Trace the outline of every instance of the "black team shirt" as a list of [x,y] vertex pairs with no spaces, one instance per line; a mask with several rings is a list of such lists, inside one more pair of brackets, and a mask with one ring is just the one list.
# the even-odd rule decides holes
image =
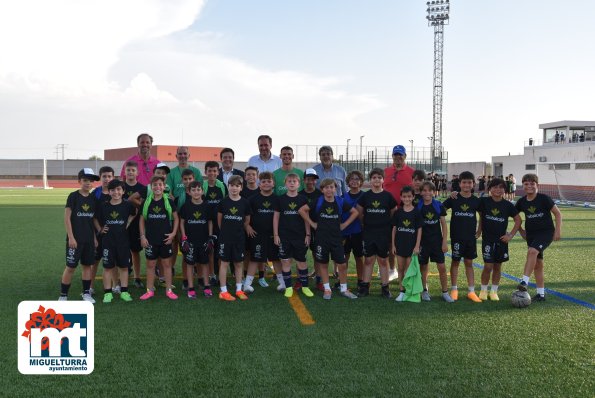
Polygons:
[[129,216],[135,214],[135,210],[131,203],[123,199],[120,204],[113,205],[109,202],[104,202],[96,209],[98,210],[95,216],[99,223],[102,227],[107,226],[108,228],[108,232],[102,235],[102,243],[103,247],[123,247],[121,246],[127,247],[129,244],[129,235],[126,228]]
[[304,189],[299,193],[303,195],[307,198],[307,203],[310,209],[309,213],[311,218],[313,217],[314,211],[315,206],[319,197],[323,195],[321,191],[319,189],[315,188],[312,192],[307,193]]
[[423,198],[421,194],[420,193],[416,193],[415,192],[413,201],[412,203],[414,207],[417,207],[418,203],[423,202]]
[[420,213],[414,208],[410,211],[406,212],[403,208],[399,208],[394,214],[392,220],[392,225],[396,227],[395,242],[397,243],[397,247],[414,247],[417,239],[417,230],[422,227],[422,218]]
[[259,193],[260,193],[260,189],[258,187],[255,189],[249,189],[247,185],[245,185],[240,193],[240,196],[244,198],[249,199],[253,196]]
[[[164,245],[165,235],[172,232],[173,223],[170,219],[165,206],[164,197],[158,200],[152,199],[147,214],[147,218],[145,221],[145,232],[146,238],[151,246],[155,246]],[[177,211],[174,201],[168,198],[172,211],[172,216],[173,218],[173,212]]]
[[249,201],[252,213],[251,220],[251,226],[259,235],[272,236],[273,234],[273,218],[274,212],[279,210],[278,197],[273,194],[266,196],[259,192],[251,197]]
[[199,204],[193,204],[191,198],[186,198],[186,201],[180,209],[179,214],[184,223],[185,232],[189,242],[195,245],[203,245],[207,240],[209,235],[208,232],[208,221],[213,219],[211,214],[212,208],[204,200]]
[[364,233],[367,234],[371,233],[372,231],[382,233],[389,233],[391,225],[391,210],[398,204],[392,195],[386,191],[375,193],[370,190],[361,195],[357,204],[363,207],[363,223]]
[[450,235],[451,241],[459,242],[464,241],[471,241],[475,239],[475,237],[477,226],[477,212],[479,211],[480,199],[472,195],[468,198],[465,198],[459,193],[456,199],[448,198],[443,202],[444,207],[452,210],[450,222]]
[[279,237],[284,240],[304,240],[306,234],[305,223],[298,211],[301,207],[307,204],[307,198],[301,194],[299,194],[295,197],[290,197],[286,194],[285,194],[278,197],[279,225],[278,229]]
[[250,205],[247,199],[241,197],[236,202],[229,197],[225,197],[219,204],[217,212],[222,214],[222,218],[219,237],[219,243],[236,244],[240,243],[244,247],[245,238],[244,221],[246,216],[252,215]]
[[[349,213],[352,207],[347,201],[343,201],[342,212],[339,211],[339,205],[335,197],[333,202],[327,202],[323,197],[322,204],[319,210],[315,209],[314,213],[315,221],[317,222],[316,237],[317,242],[340,243],[342,240],[342,234],[340,228],[342,213]],[[313,207],[317,207],[315,203]]]
[[541,193],[537,193],[536,197],[531,201],[527,200],[526,195],[518,200],[515,206],[518,211],[525,213],[525,230],[530,234],[534,232],[553,232],[555,229],[553,221],[550,212],[554,205],[555,205],[551,197]]
[[72,213],[70,219],[73,235],[77,243],[93,243],[94,241],[95,230],[93,224],[93,219],[96,207],[96,200],[92,193],[85,197],[78,190],[69,194],[65,207],[70,208]]
[[225,196],[219,187],[215,186],[212,187],[208,186],[206,191],[204,195],[204,201],[211,206],[211,212],[213,219],[212,218],[213,224],[213,230],[215,234],[218,234],[219,228],[217,221],[217,210],[220,203]]
[[481,215],[482,223],[482,236],[484,241],[493,242],[499,242],[501,236],[505,234],[507,230],[509,217],[515,217],[518,213],[518,211],[510,201],[503,199],[497,202],[490,197],[482,197],[480,200],[480,204],[479,211]]
[[441,244],[443,239],[440,221],[440,217],[446,216],[446,211],[443,205],[439,203],[440,214],[437,214],[434,208],[433,204],[426,205],[422,205],[420,212],[422,219],[422,242],[437,244]]

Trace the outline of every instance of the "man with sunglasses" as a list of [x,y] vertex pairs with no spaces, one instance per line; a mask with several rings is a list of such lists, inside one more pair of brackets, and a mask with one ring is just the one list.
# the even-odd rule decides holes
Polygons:
[[156,158],[151,156],[150,152],[152,147],[153,137],[147,133],[142,133],[137,138],[138,153],[132,156],[125,161],[122,167],[120,175],[121,180],[125,180],[126,176],[125,169],[126,164],[130,161],[136,162],[138,166],[138,172],[137,181],[145,186],[149,185],[153,175],[153,171],[158,164],[162,162]]

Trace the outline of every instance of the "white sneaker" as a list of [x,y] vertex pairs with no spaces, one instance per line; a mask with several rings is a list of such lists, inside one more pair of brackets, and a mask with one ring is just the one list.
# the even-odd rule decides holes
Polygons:
[[277,287],[277,291],[281,292],[285,292],[286,287],[284,286],[286,285],[282,285],[280,283]]
[[115,285],[117,286],[113,287],[112,292],[115,294],[121,294],[121,286],[119,285]]
[[93,288],[91,286],[89,289],[89,293],[90,295],[94,295],[95,292]]
[[269,287],[269,285],[264,278],[259,278],[258,282],[260,286],[264,288]]
[[421,299],[424,301],[431,301],[431,297],[428,291],[423,291],[421,295]]
[[392,270],[393,271],[389,273],[389,281],[392,281],[398,279],[398,272],[396,268]]
[[402,302],[403,301],[405,297],[405,293],[404,292],[400,292],[400,293],[395,300],[395,301],[400,302]]
[[92,294],[83,294],[82,297],[83,300],[86,301],[91,302],[89,303],[95,304],[95,299],[90,295]]
[[454,303],[455,301],[450,295],[447,291],[446,293],[442,293],[442,296],[443,300],[449,303]]
[[252,293],[254,292],[254,288],[252,286],[244,284],[243,287],[243,291],[246,293]]
[[58,299],[58,301],[68,301],[68,297],[66,296],[60,296]]

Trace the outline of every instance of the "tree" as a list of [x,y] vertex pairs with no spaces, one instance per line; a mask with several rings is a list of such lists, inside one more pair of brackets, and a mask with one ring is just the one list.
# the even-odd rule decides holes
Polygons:
[[102,158],[100,156],[96,155],[91,155],[93,156],[89,157],[89,160],[102,160]]

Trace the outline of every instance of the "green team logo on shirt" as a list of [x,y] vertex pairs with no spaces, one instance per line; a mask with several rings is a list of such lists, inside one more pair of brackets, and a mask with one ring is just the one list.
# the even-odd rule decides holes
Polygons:
[[496,216],[501,213],[500,212],[498,209],[497,209],[495,208],[491,210],[492,215]]
[[466,211],[469,209],[469,205],[465,204],[464,204],[462,205],[461,206],[461,210]]
[[530,206],[527,210],[531,213],[533,214],[538,209],[534,206]]
[[154,213],[159,214],[161,210],[162,209],[158,206],[154,206],[152,210]]
[[332,214],[334,211],[333,207],[327,207],[325,210],[328,215]]
[[406,227],[409,227],[411,225],[411,221],[407,219],[405,219],[402,224]]
[[425,214],[425,218],[429,220],[432,220],[434,217],[434,213],[430,212],[429,212]]
[[111,218],[113,219],[117,219],[119,215],[119,213],[115,211],[112,211],[110,214]]
[[271,205],[271,203],[267,201],[265,201],[264,203],[263,201],[263,206],[268,209]]
[[419,198],[414,198],[413,200],[413,204],[416,205],[419,203]]
[[201,212],[197,211],[193,213],[193,215],[195,218],[196,219],[200,219],[200,218],[202,214]]
[[131,195],[135,192],[129,191],[126,193],[127,198],[128,197],[133,196]]
[[90,206],[89,205],[85,203],[86,204],[84,204],[81,206],[83,210],[83,211],[87,212],[90,208]]
[[230,212],[233,216],[234,215],[238,212],[238,209],[234,207],[230,208]]
[[217,193],[215,192],[211,192],[209,195],[210,199],[216,199],[217,195]]
[[291,210],[294,210],[297,206],[298,205],[294,202],[290,202],[289,205],[288,205]]
[[374,208],[378,208],[380,204],[380,202],[378,201],[374,201],[373,203],[372,201],[372,205]]

